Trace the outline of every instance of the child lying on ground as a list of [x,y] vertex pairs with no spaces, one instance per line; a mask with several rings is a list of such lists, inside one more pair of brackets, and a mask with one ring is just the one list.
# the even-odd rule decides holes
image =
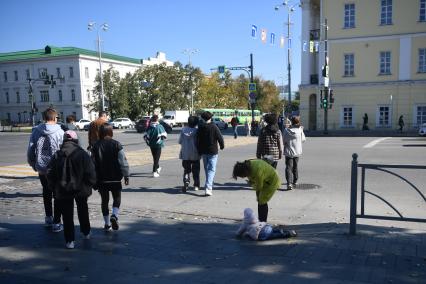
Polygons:
[[261,241],[280,238],[288,238],[297,236],[296,231],[292,230],[285,230],[278,228],[276,228],[269,224],[265,222],[259,222],[259,221],[254,214],[252,208],[246,208],[244,211],[244,218],[242,223],[236,234],[238,238],[244,236],[248,235],[251,239]]

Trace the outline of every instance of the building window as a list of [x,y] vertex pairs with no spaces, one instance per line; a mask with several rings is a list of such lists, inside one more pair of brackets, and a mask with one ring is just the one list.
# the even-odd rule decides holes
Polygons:
[[344,9],[344,28],[355,28],[355,4],[345,4]]
[[48,74],[47,76],[47,68],[40,68],[38,69],[39,73],[39,77],[40,79],[44,79],[47,78]]
[[74,77],[73,67],[69,67],[69,77],[72,78]]
[[380,74],[383,75],[390,75],[391,73],[391,52],[389,51],[382,51],[384,52],[380,52]]
[[76,112],[72,112],[72,114],[74,117],[74,118],[78,117],[76,115]]
[[351,107],[343,107],[342,112],[342,127],[352,127],[353,125],[353,108]]
[[354,54],[345,54],[344,57],[344,75],[345,77],[349,77],[354,76]]
[[71,91],[71,101],[75,101],[76,97],[75,99],[75,91],[73,88]]
[[87,100],[90,101],[90,90],[87,89],[86,92],[87,96]]
[[57,78],[60,78],[61,76],[61,72],[60,68],[56,68],[56,74]]
[[14,71],[14,80],[17,81],[18,81],[18,71]]
[[380,106],[378,107],[378,111],[377,126],[380,127],[386,127],[390,126],[390,107],[388,106]]
[[62,94],[62,90],[59,90],[58,93],[58,98],[59,102],[62,102],[63,98]]
[[7,72],[3,72],[4,76],[4,82],[7,82],[8,80]]
[[421,73],[426,73],[426,48],[421,48],[423,49],[419,49],[418,67],[418,72]]
[[5,94],[6,99],[6,103],[9,104],[9,94],[7,91]]
[[41,101],[42,102],[49,102],[49,91],[47,90],[42,90],[44,91],[40,91]]
[[419,21],[421,22],[425,22],[426,20],[426,0],[420,0],[420,6]]
[[28,69],[26,69],[25,73],[26,71],[26,78],[27,80],[30,79],[30,70]]
[[85,78],[87,78],[88,80],[89,76],[89,68],[87,67],[85,67]]
[[7,113],[7,121],[10,122],[11,122],[11,114],[9,113]]
[[421,126],[424,123],[426,123],[426,105],[424,106],[417,106],[416,109],[416,122],[417,126]]
[[18,123],[21,123],[21,114],[22,113],[18,112]]
[[20,95],[19,91],[17,92],[16,93],[16,103],[18,103],[19,105],[20,101]]
[[380,24],[383,25],[392,25],[392,0],[381,0],[381,5]]

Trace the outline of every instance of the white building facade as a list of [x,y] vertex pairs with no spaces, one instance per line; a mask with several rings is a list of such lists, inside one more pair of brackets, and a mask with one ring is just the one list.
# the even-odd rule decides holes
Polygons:
[[[65,120],[66,115],[74,114],[78,120],[82,118],[92,120],[97,117],[97,112],[90,112],[86,107],[93,99],[93,90],[96,85],[95,79],[99,71],[99,60],[98,53],[94,51],[72,47],[57,47],[47,46],[43,49],[6,53],[0,53],[0,119],[15,123],[23,123],[31,121],[31,104],[32,100],[29,93],[29,79],[32,79],[34,102],[38,110],[35,114],[35,121],[42,120],[42,111],[51,106],[57,110],[61,119]],[[132,73],[144,66],[143,60],[110,54],[102,52],[102,70],[106,70],[112,67],[122,78],[128,73]],[[45,85],[44,74],[55,77],[56,86]],[[158,64],[164,63],[171,64],[165,58],[165,54],[161,52],[161,57],[154,61]]]

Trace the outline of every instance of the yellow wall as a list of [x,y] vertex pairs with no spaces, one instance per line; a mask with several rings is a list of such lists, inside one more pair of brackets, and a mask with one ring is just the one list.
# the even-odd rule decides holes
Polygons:
[[[426,32],[426,22],[419,22],[419,0],[393,0],[392,19],[393,25],[380,25],[380,0],[323,0],[324,17],[327,18],[329,27],[328,35],[330,39],[345,38],[350,38],[363,36],[392,35],[410,33]],[[349,29],[344,29],[344,4],[355,3],[355,28]]]

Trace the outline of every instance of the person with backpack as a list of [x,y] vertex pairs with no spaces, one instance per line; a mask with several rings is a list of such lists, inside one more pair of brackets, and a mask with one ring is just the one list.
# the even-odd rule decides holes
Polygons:
[[200,184],[200,157],[198,153],[197,146],[196,138],[198,129],[196,127],[198,123],[198,117],[194,116],[190,116],[188,119],[188,126],[183,128],[180,134],[178,142],[181,146],[179,157],[182,161],[182,165],[184,169],[183,181],[184,185],[182,191],[186,192],[190,183],[190,175],[192,171],[194,183],[194,189],[195,191],[199,190]]
[[265,117],[265,121],[267,125],[261,129],[257,144],[256,157],[259,159],[270,157],[272,161],[271,165],[276,169],[278,161],[282,158],[283,149],[282,134],[277,123],[278,121],[276,114],[266,114]]
[[144,139],[147,144],[150,148],[152,154],[153,160],[153,177],[155,178],[159,177],[162,168],[159,166],[159,162],[161,155],[162,148],[164,147],[164,140],[167,139],[167,133],[162,125],[158,121],[158,115],[153,115],[150,121],[150,125],[145,134]]
[[46,176],[49,164],[56,151],[58,151],[63,142],[64,132],[58,123],[57,125],[57,111],[52,108],[48,108],[43,113],[43,118],[45,122],[32,129],[32,133],[30,137],[29,144],[27,151],[27,160],[29,165],[39,174],[39,178],[42,186],[44,208],[45,210],[45,227],[51,227],[53,232],[59,232],[63,230],[63,227],[61,223],[61,213],[55,199],[53,202],[53,213],[52,210],[52,200],[54,197],[53,189],[49,187],[47,178]]
[[239,120],[236,113],[235,115],[234,113],[234,115],[231,120],[231,122],[230,122],[233,129],[234,135],[234,139],[237,139],[238,135],[238,131],[236,130],[238,130]]
[[[129,166],[121,143],[113,139],[113,127],[107,123],[105,123],[100,127],[99,134],[100,141],[99,139],[92,147],[92,157],[94,161],[96,171],[97,181],[95,188],[98,190],[101,197],[101,207],[104,220],[105,223],[104,228],[105,231],[111,231],[111,226],[113,230],[119,230],[118,218],[121,202],[121,197],[122,185],[121,181],[124,177],[125,186],[129,184]],[[109,210],[108,206],[109,202],[109,192],[111,192],[113,200],[112,211],[111,217],[109,219]]]
[[49,185],[55,192],[56,200],[62,213],[64,229],[64,235],[67,249],[73,249],[75,245],[74,219],[74,199],[77,205],[78,218],[80,225],[80,230],[84,239],[90,239],[90,233],[91,229],[90,224],[87,199],[92,193],[92,188],[96,183],[96,174],[93,162],[87,152],[78,145],[78,137],[75,131],[69,130],[65,132],[64,141],[60,150],[56,152],[50,163],[50,167],[47,174]]

